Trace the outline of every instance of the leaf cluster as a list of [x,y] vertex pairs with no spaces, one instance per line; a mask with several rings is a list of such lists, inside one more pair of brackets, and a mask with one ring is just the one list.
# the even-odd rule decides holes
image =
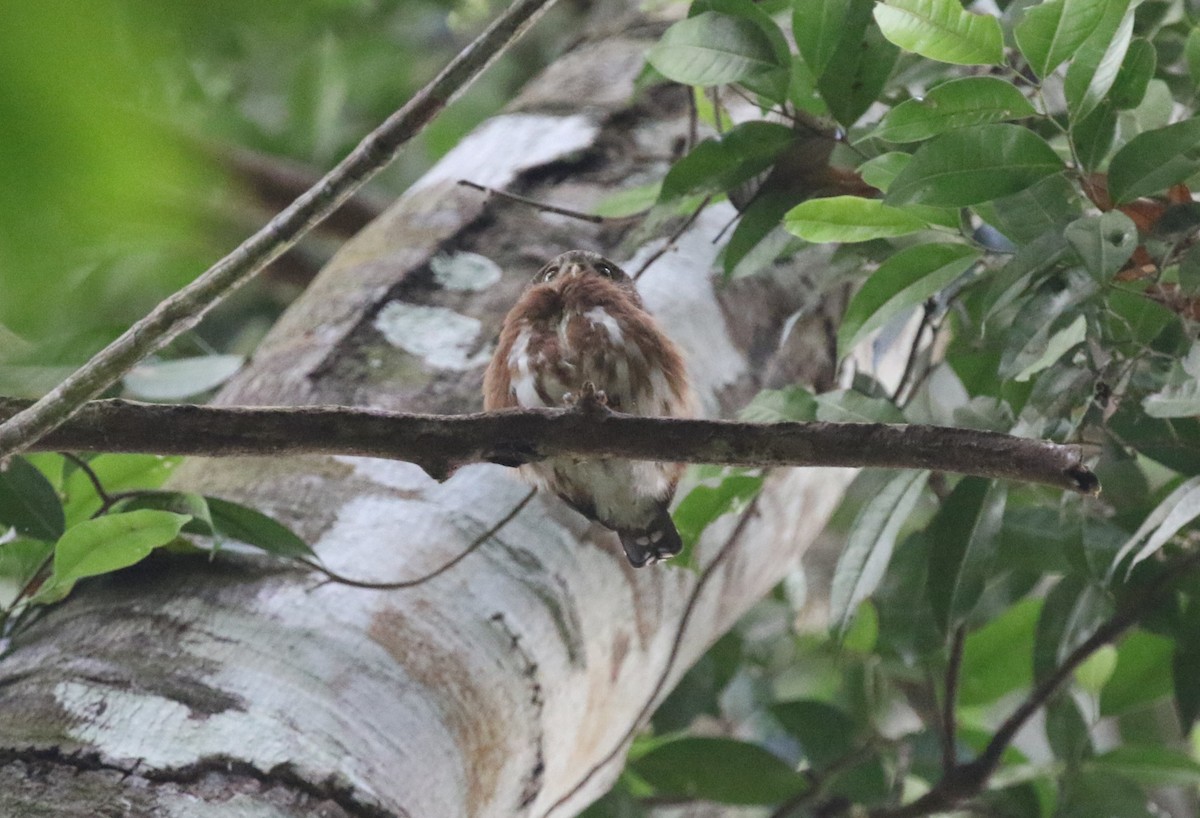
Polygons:
[[[1173,567],[1195,551],[1200,499],[1199,207],[1190,193],[1200,179],[1200,31],[1192,7],[1174,0],[1057,0],[965,5],[955,0],[698,0],[647,54],[654,73],[695,88],[698,112],[715,130],[670,169],[657,193],[660,207],[700,193],[732,203],[740,215],[722,252],[727,276],[754,275],[816,243],[840,244],[821,286],[857,285],[835,336],[848,387],[819,395],[798,386],[760,394],[745,412],[746,419],[927,422],[999,431],[1085,446],[1106,489],[1099,499],[922,471],[861,474],[832,523],[845,540],[827,587],[795,576],[687,674],[632,749],[623,779],[590,815],[638,815],[655,804],[692,800],[771,806],[775,816],[840,813],[853,804],[877,814],[923,815],[967,802],[983,814],[1143,816],[1169,789],[1200,784],[1194,725],[1200,712],[1200,580]],[[680,505],[689,529],[745,504],[756,489],[743,473],[712,475]],[[829,607],[827,635],[801,634],[789,620],[814,596]],[[899,382],[854,370],[897,353],[907,362]],[[995,751],[997,764],[950,795],[952,779]],[[1044,704],[1041,740],[1012,743],[1012,735]],[[1090,636],[1125,633],[1126,616],[1137,625],[1114,645]],[[1139,593],[1156,582],[1170,589],[1147,602]]]
[[[160,488],[180,459],[147,455],[103,454],[86,460],[74,455],[39,454],[11,457],[0,471],[0,562],[0,639],[9,636],[35,609],[67,598],[79,580],[113,573],[139,563],[159,549],[211,557],[232,542],[284,558],[308,558],[314,556],[309,546],[286,526],[257,510],[225,499]],[[198,542],[182,535],[197,535],[203,539]]]

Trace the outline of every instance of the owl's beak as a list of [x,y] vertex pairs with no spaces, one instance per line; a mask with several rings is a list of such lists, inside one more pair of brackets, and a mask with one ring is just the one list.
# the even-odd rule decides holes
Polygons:
[[580,276],[584,271],[583,265],[576,263],[570,263],[564,270],[564,275],[571,276]]

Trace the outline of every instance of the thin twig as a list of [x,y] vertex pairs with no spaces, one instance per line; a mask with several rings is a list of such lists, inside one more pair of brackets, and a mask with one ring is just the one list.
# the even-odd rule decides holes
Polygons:
[[58,453],[61,457],[74,463],[85,475],[92,485],[97,495],[105,506],[111,505],[113,501],[94,470],[86,460],[73,453],[63,451]]
[[924,302],[922,317],[913,338],[903,373],[893,395],[893,402],[900,404],[901,397],[904,392],[915,369],[916,362],[921,348],[921,344],[925,331],[929,326],[936,307],[936,302],[932,297]]
[[85,402],[101,393],[141,360],[199,322],[205,313],[281,254],[386,166],[399,150],[463,90],[555,1],[551,0],[514,0],[510,7],[421,90],[366,137],[325,176],[246,241],[186,287],[169,297],[37,402],[0,425],[0,458],[24,450],[77,412]]
[[605,217],[565,208],[545,203],[534,199],[478,184],[469,180],[461,179],[457,184],[483,192],[488,195],[498,197],[535,208],[541,211],[560,215],[593,223],[602,223],[609,220]]
[[688,217],[667,239],[641,266],[632,277],[635,280],[639,279],[653,263],[674,247],[676,241],[693,225],[700,214],[714,198],[710,195],[705,197]]
[[961,666],[966,632],[965,625],[959,625],[952,637],[951,647],[945,677],[945,686],[942,713],[943,773],[948,775],[957,763],[957,727],[956,710]]
[[686,153],[690,153],[699,140],[698,131],[699,117],[695,97],[696,90],[690,86],[683,86],[687,89],[688,111],[688,127],[687,134]]
[[[120,401],[95,401],[69,422],[35,445],[33,449],[223,456],[314,454],[379,457],[415,462],[436,479],[443,479],[464,464],[486,462],[515,465],[561,455],[749,466],[818,466],[914,468],[1040,483],[1083,493],[1098,492],[1096,476],[1083,465],[1080,447],[963,428],[867,423],[780,422],[770,424],[637,416],[601,411],[534,409],[452,416],[407,414],[349,407],[231,407],[148,404]],[[23,403],[0,399],[0,419]]]
[[716,574],[716,570],[733,551],[733,547],[741,537],[752,516],[756,514],[760,495],[756,495],[743,511],[735,527],[710,563],[705,568],[690,595],[676,630],[668,657],[654,684],[646,697],[645,702],[625,732],[610,751],[593,764],[574,786],[556,800],[543,814],[547,818],[581,791],[596,775],[621,754],[656,706],[658,698],[664,691],[683,645],[683,640],[701,594]]
[[536,494],[536,489],[530,489],[526,495],[503,517],[490,528],[476,538],[460,553],[429,573],[410,580],[384,583],[356,580],[337,573],[311,560],[302,557],[296,559],[301,563],[326,577],[326,581],[358,588],[374,590],[400,590],[414,587],[432,580],[448,571],[496,535],[524,509]]

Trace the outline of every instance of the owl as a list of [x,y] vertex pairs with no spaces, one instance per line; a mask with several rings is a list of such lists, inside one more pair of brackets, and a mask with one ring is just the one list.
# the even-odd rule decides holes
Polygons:
[[[632,279],[614,263],[595,253],[577,250],[560,255],[541,268],[504,320],[497,348],[484,376],[484,409],[561,407],[580,395],[589,383],[604,394],[608,406],[615,411],[646,416],[691,416],[694,401],[680,352],[645,309]],[[615,531],[632,566],[639,567],[677,555],[683,545],[668,510],[682,468],[679,464],[599,458],[556,457],[521,466],[522,475],[540,489],[551,491],[583,515]]]

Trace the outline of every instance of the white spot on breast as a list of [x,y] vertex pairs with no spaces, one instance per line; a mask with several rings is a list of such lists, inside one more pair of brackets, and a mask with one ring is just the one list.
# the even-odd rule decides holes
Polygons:
[[564,360],[569,358],[571,354],[571,349],[569,343],[569,334],[570,324],[572,317],[570,313],[564,313],[558,323],[557,332],[559,344],[560,355]]
[[623,336],[619,323],[602,307],[597,306],[590,309],[583,314],[593,325],[601,327],[607,332],[611,343],[614,347],[620,347],[624,345]]
[[510,372],[511,388],[519,406],[533,408],[546,406],[537,391],[537,375],[534,373],[529,348],[532,332],[526,328],[520,331],[513,345],[507,360]]

